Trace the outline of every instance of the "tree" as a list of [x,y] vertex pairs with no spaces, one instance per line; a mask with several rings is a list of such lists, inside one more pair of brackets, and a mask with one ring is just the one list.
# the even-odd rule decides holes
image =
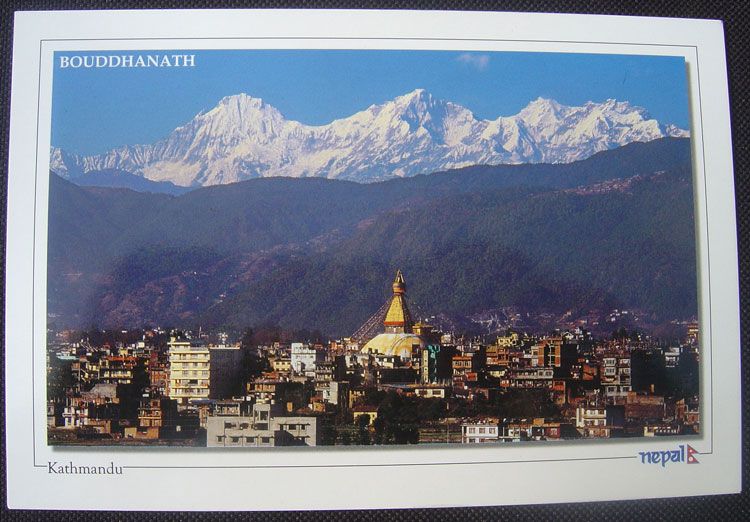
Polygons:
[[359,416],[357,420],[358,432],[358,445],[371,445],[371,440],[369,431],[370,417],[367,413]]

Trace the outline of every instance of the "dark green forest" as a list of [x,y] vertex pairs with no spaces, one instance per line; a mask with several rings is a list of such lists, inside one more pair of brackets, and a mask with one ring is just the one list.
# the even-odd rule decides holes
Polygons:
[[[644,309],[664,319],[696,315],[696,266],[689,140],[667,139],[644,144],[634,144],[568,165],[481,166],[367,185],[320,179],[269,178],[194,190],[179,196],[139,193],[123,189],[78,187],[52,175],[50,188],[49,307],[58,325],[135,327],[150,324],[234,326],[277,324],[287,328],[319,329],[329,335],[348,335],[382,304],[396,268],[405,272],[410,300],[427,313],[460,315],[508,305],[534,310],[585,310],[594,308],[629,307]],[[565,190],[635,176],[628,183],[599,190]]]

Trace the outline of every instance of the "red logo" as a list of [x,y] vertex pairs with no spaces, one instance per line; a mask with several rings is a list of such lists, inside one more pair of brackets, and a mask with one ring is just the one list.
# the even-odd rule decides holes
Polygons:
[[694,456],[699,452],[693,448],[689,445],[685,445],[687,446],[687,464],[695,464],[699,463],[698,459]]

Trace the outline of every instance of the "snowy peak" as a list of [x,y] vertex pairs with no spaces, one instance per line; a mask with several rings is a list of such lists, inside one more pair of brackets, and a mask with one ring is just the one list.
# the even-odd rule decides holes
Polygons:
[[388,102],[384,105],[394,107],[395,111],[405,115],[409,115],[413,117],[428,117],[436,111],[444,111],[449,102],[447,102],[436,98],[424,89],[417,89],[411,93],[395,98],[392,102]]
[[[207,112],[200,114],[189,123],[187,127],[191,132],[198,133],[218,139],[229,138],[229,143],[235,138],[242,140],[250,134],[271,136],[277,135],[285,123],[285,119],[279,111],[259,98],[254,98],[245,94],[240,94],[223,98],[216,107]],[[174,133],[178,133],[184,128],[177,128]]]
[[429,92],[422,88],[418,88],[403,95],[397,97],[391,102],[395,105],[416,107],[420,106],[425,107],[435,102],[435,98]]
[[410,93],[400,96],[389,102],[373,108],[378,115],[381,125],[393,126],[402,123],[407,124],[403,128],[414,138],[424,138],[435,144],[450,146],[458,144],[462,138],[466,136],[468,132],[474,131],[487,124],[475,119],[471,111],[457,104],[437,98],[424,89],[416,89]]
[[690,136],[689,131],[680,128],[673,124],[669,124],[664,127],[664,131],[666,135],[670,137],[681,138],[686,138]]
[[371,108],[381,119],[385,117],[394,120],[404,121],[410,124],[414,129],[433,120],[441,114],[445,112],[445,107],[446,103],[433,97],[432,95],[423,89],[418,89],[407,94],[398,97],[381,105],[372,107]]
[[416,90],[325,125],[309,126],[286,118],[274,107],[263,100],[243,93],[222,98],[216,106],[174,130],[165,139],[150,145],[125,146],[101,155],[79,157],[54,148],[50,152],[51,170],[71,179],[91,171],[113,169],[127,171],[154,181],[167,181],[184,186],[213,185],[269,176],[322,177],[368,182],[478,164],[533,163],[539,162],[558,163],[580,160],[600,151],[614,148],[636,141],[647,141],[668,136],[683,137],[690,135],[686,130],[651,119],[645,109],[611,98],[601,103],[589,102],[579,107],[563,105],[554,100],[540,97],[532,101],[517,114],[490,120],[478,119],[468,108],[437,98],[423,88]]
[[528,123],[535,124],[544,120],[551,120],[556,121],[561,119],[564,115],[564,107],[554,100],[540,97],[535,100],[531,101],[518,115],[520,119],[524,120]]
[[267,104],[260,98],[255,98],[243,93],[237,95],[229,96],[222,98],[216,107],[205,113],[199,118],[204,121],[217,120],[232,124],[252,124],[255,120],[276,121],[283,121],[284,119],[280,112],[272,106]]

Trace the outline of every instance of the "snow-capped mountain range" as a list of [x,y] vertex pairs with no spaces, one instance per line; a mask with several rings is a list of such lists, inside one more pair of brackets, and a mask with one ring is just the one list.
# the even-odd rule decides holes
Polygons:
[[262,100],[243,94],[224,97],[212,110],[200,113],[186,124],[175,129],[166,138],[151,145],[124,146],[99,155],[80,156],[52,147],[50,169],[64,178],[75,179],[89,172],[113,169],[129,172],[154,181],[168,181],[180,186],[206,186],[268,176],[315,177],[371,182],[478,164],[563,163],[584,159],[595,153],[638,141],[644,142],[668,136],[686,137],[689,131],[651,119],[646,110],[624,101],[608,100],[602,103],[589,102],[579,107],[566,106],[549,99],[537,98],[516,115],[489,120],[477,119],[470,110],[453,102],[437,99],[421,88],[392,100],[322,126],[311,126],[287,119],[275,108]]

